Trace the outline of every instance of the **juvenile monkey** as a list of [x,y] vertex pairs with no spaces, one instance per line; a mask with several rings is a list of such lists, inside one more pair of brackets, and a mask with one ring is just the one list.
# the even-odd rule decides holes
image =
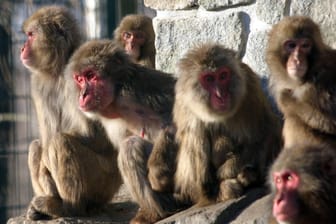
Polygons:
[[284,19],[274,26],[270,32],[266,54],[267,56],[267,62],[270,69],[270,87],[276,99],[277,104],[284,115],[284,124],[283,131],[284,143],[287,148],[297,144],[308,143],[316,144],[323,142],[336,146],[334,142],[336,134],[336,101],[335,88],[336,80],[334,73],[336,66],[336,51],[331,49],[323,43],[319,27],[310,18],[301,16],[293,16]]
[[[80,109],[88,118],[101,122],[108,134],[110,141],[116,146],[120,147],[118,162],[123,179],[133,198],[140,206],[139,214],[146,214],[146,219],[133,219],[130,223],[145,222],[152,223],[170,214],[177,206],[172,196],[153,191],[147,178],[148,169],[146,164],[155,142],[170,129],[174,96],[175,79],[172,75],[141,66],[132,62],[130,58],[116,42],[108,40],[94,40],[83,44],[72,56],[66,70],[66,74],[70,87]],[[174,153],[166,153],[170,156],[164,166],[174,159]]]
[[21,50],[21,60],[24,66],[28,68],[31,73],[31,91],[37,114],[40,136],[29,145],[28,162],[33,187],[35,195],[30,204],[26,215],[28,219],[34,220],[56,218],[62,216],[83,216],[92,214],[93,210],[99,209],[109,202],[121,184],[121,178],[117,165],[117,150],[109,141],[104,131],[99,123],[87,119],[79,110],[75,102],[71,100],[71,94],[66,88],[65,78],[63,73],[65,66],[74,50],[79,46],[81,38],[78,25],[73,16],[66,8],[55,6],[47,6],[39,9],[24,22],[23,31],[28,37]]
[[121,47],[125,49],[126,53],[129,54],[134,61],[135,62],[150,68],[155,68],[155,47],[154,43],[155,39],[155,35],[152,23],[152,19],[149,17],[144,15],[132,14],[124,17],[121,21],[119,25],[114,32],[114,38]]
[[322,145],[297,145],[291,148],[284,148],[272,166],[269,178],[273,196],[272,217],[270,223],[303,224],[313,224],[318,223],[331,224],[336,222],[336,196],[335,192],[336,186],[336,152],[334,148],[330,148]]

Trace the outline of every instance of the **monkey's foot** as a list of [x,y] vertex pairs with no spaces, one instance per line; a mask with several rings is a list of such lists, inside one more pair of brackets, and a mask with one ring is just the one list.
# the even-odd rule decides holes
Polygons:
[[229,179],[227,180],[223,180],[220,185],[220,190],[219,194],[218,201],[222,201],[221,202],[240,197],[243,193],[243,186],[236,180],[238,179]]
[[162,219],[158,214],[152,211],[140,208],[137,213],[135,217],[130,221],[130,224],[151,224],[156,222]]
[[52,219],[52,217],[46,214],[40,212],[31,204],[30,204],[27,210],[26,214],[26,218],[30,220],[48,220]]

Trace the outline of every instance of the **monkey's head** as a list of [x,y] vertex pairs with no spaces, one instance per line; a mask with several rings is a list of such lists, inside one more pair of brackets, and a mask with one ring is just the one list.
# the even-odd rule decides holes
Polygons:
[[273,217],[280,223],[297,224],[324,223],[335,223],[336,219],[335,211],[336,207],[336,150],[322,146],[305,146],[301,145],[294,147],[284,149],[274,163],[270,172],[270,183],[272,188],[273,198]]
[[70,89],[76,89],[76,96],[75,96],[80,108],[86,115],[90,116],[94,115],[98,112],[103,115],[107,113],[109,118],[114,118],[118,117],[118,111],[109,111],[116,109],[112,106],[115,100],[118,89],[118,85],[130,76],[128,73],[130,69],[128,67],[130,60],[124,52],[114,41],[108,40],[92,40],[82,45],[75,51],[70,60],[65,72],[68,83],[71,83]]
[[63,69],[74,50],[79,46],[81,35],[76,21],[73,15],[66,8],[58,6],[47,6],[38,10],[23,23],[23,32],[27,35],[27,39],[21,50],[21,61],[28,69],[39,71],[49,75],[59,75]]
[[124,47],[125,51],[135,59],[137,60],[143,55],[155,54],[155,52],[151,52],[154,48],[154,41],[155,36],[152,24],[152,20],[150,17],[143,15],[139,15],[133,14],[135,15],[128,15],[124,17],[121,21],[119,25],[114,32],[114,37],[116,41]]
[[310,69],[325,47],[323,43],[320,31],[318,25],[313,22],[309,17],[299,16],[294,16],[290,17],[286,17],[273,27],[269,34],[267,53],[267,61],[269,65],[275,64],[279,64],[283,71],[279,74],[287,74],[288,77],[294,81],[301,82],[306,80]]
[[183,101],[182,105],[188,105],[189,109],[200,119],[207,122],[212,122],[228,118],[234,114],[239,106],[246,91],[246,81],[240,66],[240,62],[236,57],[236,53],[217,44],[209,43],[197,47],[189,51],[184,58],[180,60],[178,67],[178,72],[179,78],[176,85],[176,102]]

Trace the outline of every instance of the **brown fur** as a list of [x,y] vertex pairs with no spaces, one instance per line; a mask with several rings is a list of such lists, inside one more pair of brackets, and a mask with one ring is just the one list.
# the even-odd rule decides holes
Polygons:
[[[89,120],[81,114],[74,102],[70,100],[66,87],[63,72],[65,66],[72,53],[80,44],[80,33],[77,23],[72,15],[67,9],[56,6],[49,6],[38,10],[24,22],[23,29],[26,34],[33,30],[36,38],[31,45],[31,61],[24,65],[31,71],[31,78],[32,96],[36,109],[39,126],[40,138],[29,145],[28,163],[35,195],[30,204],[27,214],[28,219],[54,218],[62,216],[69,216],[88,215],[92,210],[103,206],[111,200],[121,183],[121,178],[117,166],[117,151],[109,142],[104,131],[98,123]],[[22,51],[27,48],[26,44]]]
[[[274,200],[277,195],[282,195],[281,197],[287,208],[293,213],[293,210],[297,211],[294,216],[290,215],[291,218],[285,223],[292,224],[304,224],[323,223],[328,224],[335,223],[336,219],[335,211],[336,207],[336,196],[335,191],[336,185],[335,176],[336,156],[335,149],[320,145],[297,145],[290,148],[284,148],[272,166],[269,179],[273,197]],[[299,186],[295,189],[281,189],[277,188],[272,176],[276,172],[292,172],[299,176]],[[275,217],[273,217],[271,223],[278,223]],[[288,197],[284,196],[290,192],[292,194]],[[286,180],[290,182],[291,178]]]
[[[174,178],[174,190],[176,199],[186,204],[196,204],[200,206],[217,201],[223,201],[240,196],[250,187],[264,184],[268,166],[281,148],[280,127],[277,119],[272,113],[267,101],[261,90],[258,78],[249,67],[235,58],[235,52],[214,44],[206,44],[189,51],[179,64],[178,71],[179,77],[176,86],[176,93],[173,114],[173,119],[177,130],[174,143],[177,151],[177,157],[176,172]],[[230,88],[232,104],[230,110],[223,112],[215,111],[209,105],[209,93],[199,84],[199,75],[204,71],[215,69],[224,65],[231,69],[232,74]],[[160,179],[165,172],[159,170],[166,167],[162,166],[149,167],[150,173],[157,174],[157,181],[153,176],[150,180],[152,185],[160,186]],[[165,153],[167,141],[161,140],[156,149],[150,156],[155,158],[157,153]]]
[[[113,41],[105,40],[99,40],[95,41],[90,41],[80,47],[74,54],[67,68],[67,77],[74,93],[75,91],[78,99],[80,93],[79,88],[75,85],[72,79],[73,74],[79,73],[87,68],[93,68],[99,77],[102,77],[104,81],[109,82],[113,87],[109,95],[100,96],[93,92],[93,97],[96,97],[97,104],[97,108],[90,111],[84,111],[89,118],[100,121],[105,128],[111,141],[115,145],[120,146],[118,161],[120,170],[125,184],[128,188],[133,198],[139,204],[140,209],[137,215],[132,221],[132,223],[152,223],[170,214],[176,207],[172,194],[158,193],[153,190],[147,178],[148,171],[147,166],[147,160],[152,151],[153,145],[165,132],[165,127],[170,127],[174,97],[175,78],[168,74],[138,65],[132,62],[128,55]],[[110,103],[108,106],[110,113],[103,114],[99,107],[99,103],[102,97],[107,97],[111,99]],[[113,118],[109,115],[115,114],[118,111],[118,116]],[[142,138],[140,134],[143,129],[146,132]]]
[[[274,26],[270,32],[267,50],[267,62],[271,72],[270,81],[270,86],[278,105],[284,116],[284,124],[283,133],[285,146],[288,147],[301,143],[312,142],[310,143],[328,142],[333,145],[336,134],[336,122],[335,117],[336,102],[334,86],[336,82],[334,75],[336,60],[336,51],[331,49],[323,43],[319,27],[310,18],[301,16],[292,16],[284,19]],[[284,41],[293,38],[307,38],[312,41],[313,47],[307,58],[309,65],[308,69],[304,76],[299,80],[294,80],[289,77],[286,71],[286,61],[288,57],[283,51],[283,45]]]
[[152,23],[152,19],[150,17],[143,15],[131,14],[133,15],[128,15],[124,17],[121,21],[119,25],[114,32],[114,40],[122,47],[124,47],[124,42],[121,37],[122,32],[127,31],[138,31],[136,30],[143,31],[146,35],[146,40],[144,44],[141,48],[141,52],[140,56],[136,62],[147,67],[151,68],[155,68],[155,43],[154,45],[155,39],[155,35]]

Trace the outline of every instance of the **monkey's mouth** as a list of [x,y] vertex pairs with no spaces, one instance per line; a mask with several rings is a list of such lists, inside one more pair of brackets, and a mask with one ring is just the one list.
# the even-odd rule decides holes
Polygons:
[[212,98],[213,105],[215,109],[222,111],[226,111],[229,107],[230,101],[229,94],[223,94],[217,95],[219,94],[214,94]]
[[286,197],[286,196],[282,195],[284,194],[277,196],[274,200],[273,212],[273,216],[277,218],[275,219],[278,221],[282,221],[284,222],[293,220],[297,215],[297,210],[290,208],[292,207],[288,205]]
[[92,97],[91,95],[86,93],[86,91],[81,91],[79,98],[79,105],[80,109],[84,111],[88,111],[92,110],[92,105],[90,105],[91,100],[92,102]]

